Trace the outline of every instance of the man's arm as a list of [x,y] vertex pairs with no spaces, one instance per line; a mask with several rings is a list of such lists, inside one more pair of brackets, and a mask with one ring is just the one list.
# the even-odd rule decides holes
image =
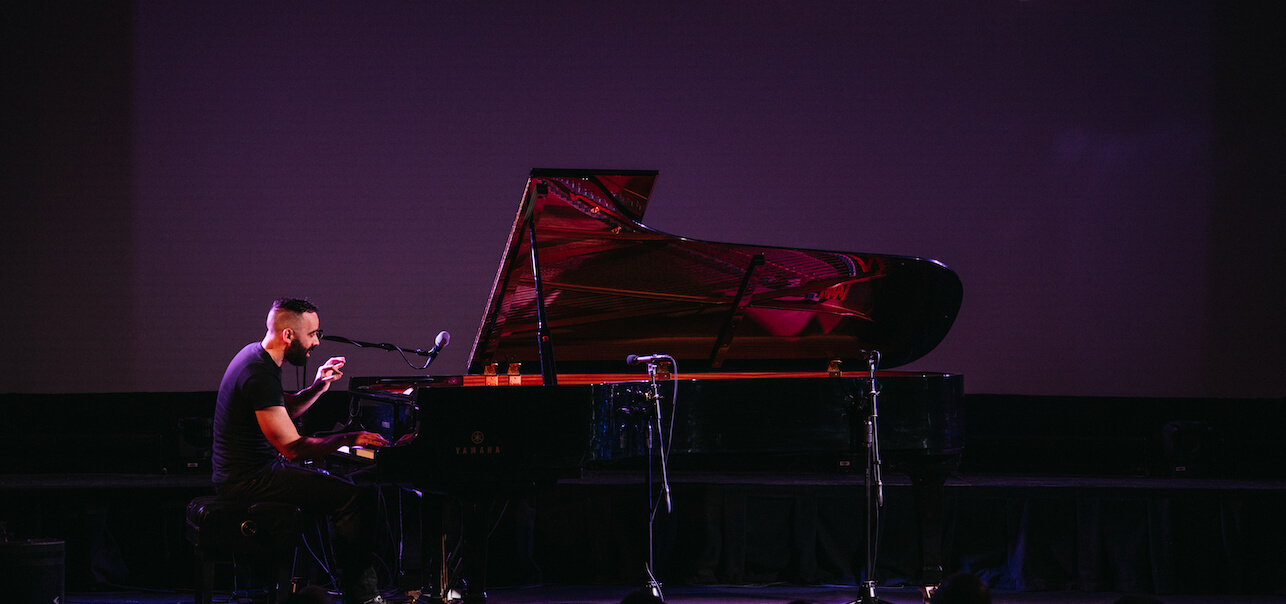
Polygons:
[[387,442],[382,436],[376,433],[362,431],[337,434],[324,437],[304,437],[299,434],[285,407],[273,406],[256,412],[256,417],[261,429],[271,444],[290,461],[323,459],[341,446],[385,446]]
[[290,418],[297,418],[309,409],[318,399],[321,395],[329,389],[331,383],[344,375],[340,371],[346,362],[344,357],[331,357],[322,366],[318,368],[315,380],[310,386],[294,394],[284,393],[283,398]]

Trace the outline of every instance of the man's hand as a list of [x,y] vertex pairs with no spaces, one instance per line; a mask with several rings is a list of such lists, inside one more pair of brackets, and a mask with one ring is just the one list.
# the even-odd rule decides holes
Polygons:
[[354,439],[353,445],[357,446],[373,447],[382,447],[388,444],[387,440],[381,435],[377,433],[364,431],[353,433]]
[[323,365],[318,368],[314,385],[320,384],[324,389],[328,388],[330,383],[341,378],[343,374],[341,370],[347,360],[343,357],[330,357]]
[[332,357],[317,369],[315,381],[308,387],[296,393],[284,393],[283,398],[286,409],[290,418],[296,418],[303,414],[319,397],[329,389],[331,382],[337,380],[343,376],[342,369],[346,361],[344,357]]

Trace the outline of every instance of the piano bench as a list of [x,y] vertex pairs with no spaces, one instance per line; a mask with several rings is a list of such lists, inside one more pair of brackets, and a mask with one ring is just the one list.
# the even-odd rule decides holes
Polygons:
[[235,570],[238,563],[252,564],[255,570],[272,572],[260,576],[272,582],[268,595],[269,603],[284,601],[291,594],[296,548],[302,537],[304,521],[300,511],[295,505],[273,502],[251,502],[230,500],[215,496],[201,496],[189,501],[186,513],[186,537],[194,546],[194,563],[196,577],[195,604],[212,604],[216,563],[231,564]]

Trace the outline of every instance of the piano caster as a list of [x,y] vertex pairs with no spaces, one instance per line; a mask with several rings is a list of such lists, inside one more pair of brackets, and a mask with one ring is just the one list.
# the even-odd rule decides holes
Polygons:
[[469,590],[466,583],[466,585],[449,589],[435,602],[442,604],[485,604],[487,596],[485,591],[476,592]]
[[874,580],[869,580],[862,583],[859,598],[850,604],[891,604],[890,602],[884,601],[879,599],[876,593],[876,584]]

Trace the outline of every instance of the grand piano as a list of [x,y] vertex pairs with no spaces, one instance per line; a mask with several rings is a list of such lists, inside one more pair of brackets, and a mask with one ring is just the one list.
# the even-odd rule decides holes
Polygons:
[[[669,432],[665,445],[671,471],[697,467],[710,471],[859,471],[873,438],[862,433],[879,400],[878,449],[885,463],[912,476],[922,520],[923,581],[935,584],[941,573],[938,549],[942,482],[964,444],[958,407],[963,387],[961,375],[890,371],[925,356],[944,339],[959,311],[963,288],[955,273],[938,261],[903,256],[707,242],[659,232],[642,224],[657,172],[536,169],[528,178],[464,375],[360,377],[349,381],[354,401],[387,408],[378,422],[399,445],[351,453],[366,458],[380,478],[453,493],[494,492],[495,487],[580,476],[582,472],[653,461],[647,431]],[[655,409],[664,421],[659,427],[647,411]]]

